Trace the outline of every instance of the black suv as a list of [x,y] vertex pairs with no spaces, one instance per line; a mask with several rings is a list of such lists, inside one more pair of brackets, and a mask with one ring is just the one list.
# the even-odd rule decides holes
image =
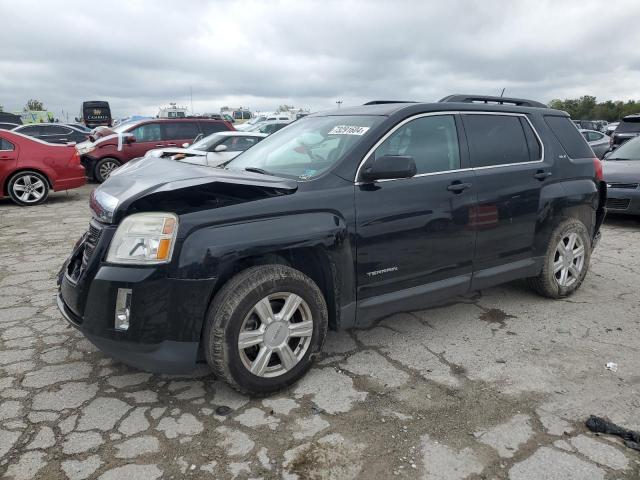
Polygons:
[[93,215],[88,231],[78,242],[60,271],[58,305],[64,316],[101,350],[129,364],[156,372],[185,372],[205,358],[215,373],[242,392],[264,394],[283,388],[301,377],[321,350],[328,329],[362,326],[395,312],[424,308],[450,297],[524,277],[539,294],[556,299],[570,295],[582,284],[605,212],[606,186],[602,183],[600,162],[566,114],[527,100],[456,95],[437,103],[381,102],[306,116],[259,143],[219,169],[162,158],[138,158],[114,172],[92,195],[90,203]]
[[623,143],[630,139],[640,135],[640,114],[634,114],[623,117],[618,126],[611,136],[610,144],[612,149],[619,147]]

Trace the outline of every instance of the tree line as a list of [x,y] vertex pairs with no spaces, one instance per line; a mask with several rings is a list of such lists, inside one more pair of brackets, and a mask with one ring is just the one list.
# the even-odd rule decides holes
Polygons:
[[596,97],[586,95],[576,99],[564,99],[566,100],[555,99],[548,103],[549,107],[567,112],[574,120],[606,120],[610,122],[619,120],[623,117],[630,114],[640,113],[640,101],[630,100],[625,102],[609,100],[602,102],[597,102]]

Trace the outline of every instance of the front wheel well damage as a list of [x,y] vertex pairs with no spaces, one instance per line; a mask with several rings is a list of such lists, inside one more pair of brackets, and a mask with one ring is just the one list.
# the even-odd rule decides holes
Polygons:
[[[310,278],[317,284],[324,296],[328,309],[329,328],[335,330],[339,323],[339,299],[340,293],[335,280],[336,270],[332,265],[330,258],[322,249],[310,247],[287,249],[279,251],[242,258],[223,268],[219,275],[213,292],[209,301],[210,305],[216,294],[229,280],[242,271],[254,266],[274,264],[279,264],[288,266],[298,270]],[[201,332],[201,340],[204,331],[204,327]]]

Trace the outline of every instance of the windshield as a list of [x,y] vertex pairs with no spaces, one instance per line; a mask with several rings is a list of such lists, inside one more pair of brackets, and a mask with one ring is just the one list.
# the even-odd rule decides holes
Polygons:
[[203,138],[189,147],[191,149],[204,151],[208,151],[212,146],[222,140],[226,137],[218,133],[215,133]]
[[383,117],[375,116],[322,116],[320,117],[306,117],[287,126],[276,133],[268,137],[227,164],[227,168],[236,170],[255,169],[271,175],[307,180],[323,173],[344,156],[352,147],[358,143],[369,130],[379,124]]
[[609,156],[606,157],[606,160],[640,160],[640,136],[624,143],[618,148],[612,152]]

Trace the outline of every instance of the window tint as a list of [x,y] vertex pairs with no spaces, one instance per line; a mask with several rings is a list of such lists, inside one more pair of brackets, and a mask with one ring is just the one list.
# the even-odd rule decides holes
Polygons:
[[512,164],[530,161],[528,143],[519,116],[493,115],[464,115],[464,123],[469,145],[471,157],[471,163],[473,167],[480,167]]
[[568,117],[560,116],[545,116],[545,121],[552,131],[570,158],[589,158],[593,157],[593,153],[591,149],[572,121]]
[[587,141],[591,141],[591,142],[600,140],[601,138],[602,140],[603,135],[596,132],[585,132]]
[[409,122],[398,129],[378,147],[374,153],[376,158],[387,155],[405,155],[412,156],[416,164],[418,174],[460,169],[460,156],[457,132],[454,117],[450,115],[438,115],[418,118]]
[[224,123],[220,122],[200,122],[200,126],[205,136],[207,136],[213,133],[224,131],[227,131],[228,129]]
[[145,124],[138,127],[130,131],[136,138],[136,142],[144,142],[157,141],[161,140],[161,129],[160,125],[156,123],[150,124]]
[[540,143],[531,126],[529,122],[525,118],[520,117],[521,125],[525,133],[526,138],[529,151],[529,157],[530,161],[536,161],[542,159],[542,149]]
[[192,140],[200,133],[196,123],[186,121],[188,122],[170,122],[164,123],[164,139],[169,140]]
[[9,151],[15,150],[14,149],[14,145],[10,142],[2,138],[0,138],[0,150]]

